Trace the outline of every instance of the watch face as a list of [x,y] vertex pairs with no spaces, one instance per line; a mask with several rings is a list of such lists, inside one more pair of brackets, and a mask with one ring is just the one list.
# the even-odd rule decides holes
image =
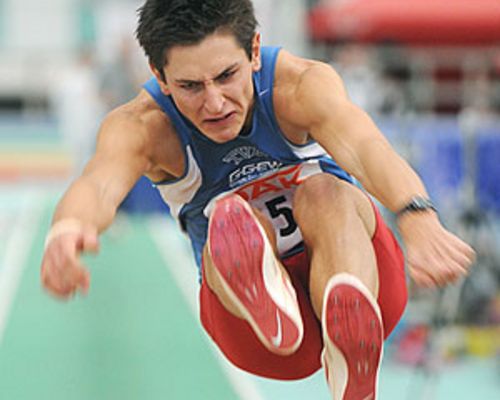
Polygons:
[[420,198],[416,198],[414,203],[417,208],[425,208],[427,205],[427,203],[425,199]]
[[416,198],[414,198],[412,202],[413,208],[417,209],[418,210],[423,210],[431,208],[435,208],[434,207],[431,201],[427,199],[418,197]]

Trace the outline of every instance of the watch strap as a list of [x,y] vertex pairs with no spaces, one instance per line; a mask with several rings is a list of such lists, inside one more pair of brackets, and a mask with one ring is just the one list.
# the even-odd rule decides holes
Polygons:
[[415,196],[402,208],[396,213],[396,216],[399,217],[404,214],[411,212],[421,212],[431,210],[437,213],[437,210],[433,202],[428,198],[420,196]]

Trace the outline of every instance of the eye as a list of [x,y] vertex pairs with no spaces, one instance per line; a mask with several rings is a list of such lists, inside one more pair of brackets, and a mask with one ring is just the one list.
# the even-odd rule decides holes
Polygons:
[[180,86],[182,89],[187,91],[194,92],[200,90],[201,86],[201,83],[195,82],[185,82],[187,83],[182,83]]
[[217,81],[221,83],[224,83],[230,80],[230,78],[232,78],[236,72],[235,70],[229,70],[231,71],[226,71],[221,74],[221,75],[217,77]]

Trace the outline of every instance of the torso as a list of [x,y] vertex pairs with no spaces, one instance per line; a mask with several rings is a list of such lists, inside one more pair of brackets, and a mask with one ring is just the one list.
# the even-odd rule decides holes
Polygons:
[[[286,254],[301,242],[300,233],[282,211],[291,208],[293,194],[298,184],[309,175],[321,172],[328,172],[350,181],[349,176],[337,166],[320,146],[311,141],[305,125],[301,123],[301,105],[292,101],[301,78],[301,73],[315,63],[294,57],[284,51],[279,51],[274,76],[269,67],[255,83],[257,88],[255,111],[252,120],[254,124],[250,132],[227,143],[217,144],[208,140],[179,115],[173,102],[160,92],[157,85],[142,91],[137,98],[124,107],[138,117],[145,125],[146,145],[144,149],[151,164],[145,175],[156,183],[165,201],[169,204],[173,216],[177,218],[190,236],[198,264],[200,264],[202,246],[206,238],[207,217],[213,198],[233,191],[247,199],[254,206],[272,218],[277,235],[280,254]],[[272,87],[268,90],[270,82],[269,76],[273,76]]]

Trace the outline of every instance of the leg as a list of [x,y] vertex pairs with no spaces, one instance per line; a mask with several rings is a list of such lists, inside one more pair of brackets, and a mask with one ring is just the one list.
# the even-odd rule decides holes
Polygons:
[[302,252],[283,260],[283,264],[288,271],[297,295],[304,327],[304,336],[299,348],[293,353],[285,357],[270,351],[262,344],[249,323],[243,319],[236,317],[221,304],[219,298],[207,284],[207,279],[203,279],[199,293],[200,311],[200,320],[206,332],[224,355],[232,364],[243,370],[261,377],[283,380],[293,380],[306,378],[321,368],[320,356],[323,348],[323,343],[320,326],[310,303],[308,293],[309,259],[307,253]]
[[308,178],[297,190],[294,201],[294,216],[301,230],[302,235],[311,255],[311,274],[310,278],[311,300],[317,316],[321,317],[324,290],[330,278],[337,273],[346,272],[354,275],[369,289],[373,296],[377,297],[379,287],[375,253],[371,242],[371,238],[375,229],[375,218],[372,206],[365,194],[351,184],[347,183],[327,174],[320,174]]
[[286,272],[275,255],[274,239],[267,221],[255,211],[238,195],[229,195],[218,201],[215,205],[210,218],[207,245],[204,252],[204,267],[208,285],[217,295],[225,308],[236,316],[244,319],[249,323],[262,343],[271,351],[280,354],[291,354],[299,347],[303,336],[303,326],[295,291]]
[[376,300],[379,285],[377,263],[372,241],[372,236],[375,230],[375,216],[371,203],[363,193],[352,185],[325,174],[320,174],[307,179],[298,189],[294,201],[294,216],[300,228],[311,255],[310,296],[316,314],[322,321],[325,349],[322,357],[334,400],[359,400],[375,398],[378,371],[380,362],[383,337],[381,315]]

